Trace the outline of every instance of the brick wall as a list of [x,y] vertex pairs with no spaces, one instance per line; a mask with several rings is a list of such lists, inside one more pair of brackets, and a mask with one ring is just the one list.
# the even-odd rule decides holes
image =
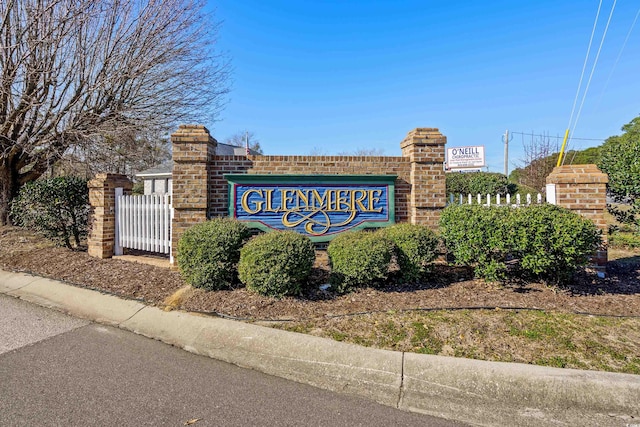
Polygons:
[[555,185],[556,205],[569,209],[593,221],[602,232],[603,243],[592,259],[593,266],[600,275],[604,274],[608,258],[607,241],[607,223],[604,215],[606,207],[606,186],[608,182],[608,176],[599,170],[596,165],[569,165],[556,167],[548,177],[546,183]]
[[[437,230],[441,210],[446,206],[445,174],[442,167],[444,161],[446,138],[436,128],[418,128],[410,131],[401,143],[402,157],[377,156],[215,156],[217,142],[203,125],[182,125],[171,137],[173,148],[173,191],[172,250],[175,255],[178,240],[185,229],[208,218],[228,215],[228,183],[224,178],[224,174],[357,175],[395,175],[395,217],[397,222],[408,222],[425,225]],[[605,219],[607,177],[594,164],[556,167],[546,181],[555,186],[557,204],[572,210],[593,221],[603,232],[604,244],[593,257],[594,267],[603,274],[607,260],[607,225]],[[115,188],[123,186],[125,194],[130,193],[133,184],[123,174],[99,174],[89,183],[91,210],[91,228],[88,240],[90,255],[105,258],[113,256],[115,235]]]
[[[212,217],[228,215],[229,188],[224,174],[333,175],[396,175],[395,221],[426,225],[437,230],[441,210],[446,206],[445,174],[442,168],[446,138],[435,128],[418,128],[410,131],[400,144],[402,155],[398,157],[378,156],[374,157],[356,156],[215,156],[217,142],[203,125],[181,125],[171,137],[173,145],[173,193],[172,250],[175,255],[179,238],[188,227]],[[567,208],[591,220],[602,230],[603,244],[593,258],[593,267],[603,275],[607,261],[607,224],[605,218],[607,176],[594,165],[574,165],[555,168],[546,182],[555,186],[556,204]],[[91,205],[91,229],[89,233],[89,255],[106,259],[113,255],[115,239],[115,188],[123,186],[125,195],[131,192],[132,184],[126,176],[117,174],[98,174],[89,184],[89,197]]]
[[249,158],[236,156],[226,156],[215,158],[213,172],[210,178],[212,192],[210,203],[210,216],[226,216],[228,212],[228,184],[222,175],[231,173],[266,174],[283,174],[302,175],[306,174],[333,175],[398,175],[395,183],[396,201],[395,208],[396,222],[408,221],[408,197],[411,191],[411,187],[408,181],[410,166],[408,159],[401,157],[328,156],[253,156]]
[[438,226],[441,211],[446,205],[446,181],[443,166],[445,159],[445,153],[444,146],[447,140],[436,128],[417,128],[410,132],[400,145],[402,150],[403,157],[408,159],[410,164],[409,179],[412,188],[408,204],[409,222],[416,224],[425,224],[436,230]]
[[177,252],[177,244],[182,233],[194,224],[206,221],[209,207],[210,184],[208,178],[212,169],[212,161],[215,157],[217,142],[210,134],[206,127],[199,125],[180,125],[178,129],[171,137],[173,152],[173,182],[172,205],[174,210],[171,229],[172,237],[172,253],[174,257]]
[[397,175],[395,185],[395,217],[397,222],[408,222],[426,225],[435,230],[438,226],[439,214],[446,204],[445,177],[443,169],[445,137],[436,128],[419,128],[409,132],[401,144],[403,156],[283,156],[219,156],[212,159],[209,180],[209,217],[228,215],[228,185],[223,175],[234,173],[263,174],[374,175]]
[[438,227],[439,212],[446,205],[445,182],[443,167],[445,138],[436,128],[420,128],[412,130],[401,143],[402,157],[375,156],[215,156],[215,150],[217,143],[204,126],[194,125],[181,125],[176,133],[172,135],[174,165],[173,176],[173,196],[174,218],[172,224],[173,254],[177,253],[176,246],[182,232],[193,224],[212,217],[228,215],[228,182],[223,178],[225,174],[246,174],[355,175],[395,175],[395,215],[396,221],[424,224],[434,229]]
[[91,208],[89,221],[90,227],[88,238],[88,254],[95,257],[102,258],[110,258],[114,255],[115,232],[115,189],[122,186],[124,194],[131,194],[132,183],[125,175],[101,173],[96,175],[96,177],[88,182],[89,194],[89,199]]

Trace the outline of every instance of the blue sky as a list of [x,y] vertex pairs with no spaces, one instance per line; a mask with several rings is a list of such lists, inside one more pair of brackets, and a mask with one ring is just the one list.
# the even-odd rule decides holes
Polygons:
[[[489,170],[503,172],[504,145],[501,138],[507,128],[511,133],[509,171],[523,160],[523,132],[561,136],[567,128],[599,0],[566,1],[361,1],[209,0],[208,7],[222,23],[218,41],[219,48],[231,57],[234,71],[229,102],[216,124],[205,123],[219,140],[246,129],[255,133],[266,154],[333,154],[365,148],[377,149],[387,155],[400,155],[399,144],[409,130],[418,127],[438,127],[448,138],[448,147],[484,144]],[[573,137],[582,138],[603,138],[620,133],[620,127],[640,114],[640,21],[636,25],[614,70],[614,64],[639,8],[638,0],[618,0],[588,93]],[[584,89],[613,1],[604,0],[584,81]],[[597,141],[572,140],[570,148],[580,149],[601,144]]]

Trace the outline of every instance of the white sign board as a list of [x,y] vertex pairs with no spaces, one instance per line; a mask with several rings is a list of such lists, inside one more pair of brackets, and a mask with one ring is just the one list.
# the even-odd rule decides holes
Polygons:
[[447,165],[449,169],[466,168],[476,168],[485,166],[485,159],[484,146],[469,146],[465,147],[447,148]]

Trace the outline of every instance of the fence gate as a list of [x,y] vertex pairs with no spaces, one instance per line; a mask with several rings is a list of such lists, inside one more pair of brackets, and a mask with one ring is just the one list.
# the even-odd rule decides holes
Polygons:
[[122,255],[124,248],[128,248],[151,252],[167,254],[171,255],[171,223],[172,211],[170,195],[123,195],[123,188],[116,188],[115,218],[115,246],[114,251],[115,255]]

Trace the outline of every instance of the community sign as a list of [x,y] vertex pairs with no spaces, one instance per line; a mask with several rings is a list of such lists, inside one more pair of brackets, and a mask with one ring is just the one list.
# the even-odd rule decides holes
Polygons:
[[349,230],[373,227],[382,227],[395,223],[394,210],[395,176],[378,175],[266,175],[234,174],[225,176],[229,184],[229,215],[249,226],[267,231],[272,230],[292,230],[310,237],[313,241],[320,242],[329,241],[338,234]]
[[450,169],[473,168],[480,168],[485,166],[485,159],[484,146],[469,146],[463,147],[447,148],[447,165]]

